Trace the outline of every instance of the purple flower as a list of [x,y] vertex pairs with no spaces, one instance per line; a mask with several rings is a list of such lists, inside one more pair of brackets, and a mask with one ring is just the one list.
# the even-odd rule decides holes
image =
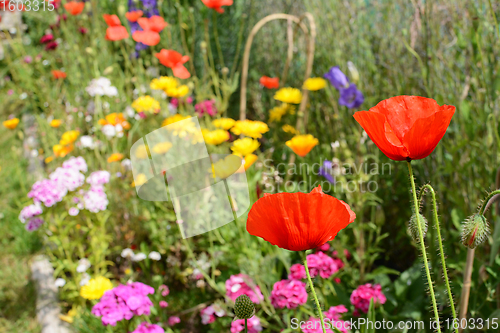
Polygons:
[[140,324],[139,325],[132,333],[164,333],[164,329],[161,327],[155,324],[151,324],[146,322],[144,322]]
[[323,163],[323,166],[319,168],[319,175],[323,176],[329,182],[333,184],[335,184],[336,181],[333,175],[332,176],[333,165],[332,161],[325,160]]
[[306,303],[308,297],[306,289],[306,285],[304,282],[297,280],[282,280],[275,283],[270,297],[271,303],[275,308],[284,308],[293,309],[297,307]]
[[349,81],[346,75],[342,72],[338,66],[335,66],[330,68],[328,72],[324,74],[324,78],[329,80],[332,85],[338,90],[346,88],[349,84]]
[[38,204],[33,204],[28,206],[27,206],[22,209],[19,216],[19,220],[23,223],[24,223],[29,219],[38,215],[42,214],[42,209],[40,205]]
[[31,232],[37,230],[44,222],[44,220],[40,218],[36,217],[34,218],[29,219],[25,227],[27,231]]
[[355,84],[351,84],[348,88],[342,89],[340,89],[340,93],[339,104],[342,105],[347,106],[347,107],[352,109],[357,108],[364,102],[364,97],[362,93],[358,90]]

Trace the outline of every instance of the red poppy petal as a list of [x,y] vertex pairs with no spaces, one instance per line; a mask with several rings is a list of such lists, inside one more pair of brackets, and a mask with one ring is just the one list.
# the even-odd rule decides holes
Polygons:
[[133,37],[134,41],[143,43],[144,44],[149,46],[153,46],[157,45],[160,41],[160,35],[156,32],[149,30],[145,31],[138,31],[134,32]]
[[351,222],[350,214],[344,204],[335,198],[325,194],[315,192],[310,194],[300,193],[282,193],[266,196],[258,200],[252,207],[249,213],[247,223],[247,231],[251,234],[262,238],[274,245],[293,251],[299,251],[315,248],[334,238],[337,233]]
[[181,63],[183,64],[189,61],[190,59],[191,58],[187,55],[183,56],[182,56],[180,60]]
[[403,143],[409,152],[409,157],[412,159],[421,159],[427,157],[435,148],[444,135],[450,123],[451,119],[455,111],[455,106],[444,105],[442,110],[426,118],[418,119],[403,139]]
[[142,17],[138,19],[137,22],[143,30],[150,30],[150,22],[148,18]]
[[[395,141],[394,135],[384,115],[380,113],[369,111],[359,111],[354,114],[354,118],[362,127],[366,131],[368,135],[378,148],[388,157],[393,160],[401,161],[406,159],[409,156],[404,147],[390,143]],[[391,140],[389,142],[388,135]]]
[[116,41],[128,38],[129,34],[127,30],[124,26],[111,26],[107,28],[106,33],[106,38],[107,40]]
[[191,76],[188,70],[182,65],[178,65],[172,68],[174,76],[179,78],[182,79],[186,79],[190,77]]
[[120,20],[117,15],[113,14],[114,15],[107,14],[103,14],[103,17],[106,23],[109,27],[114,26],[120,26],[121,24]]
[[156,16],[153,16],[149,19],[150,25],[151,30],[158,32],[158,33],[162,31],[168,24],[165,22],[163,17],[155,15]]

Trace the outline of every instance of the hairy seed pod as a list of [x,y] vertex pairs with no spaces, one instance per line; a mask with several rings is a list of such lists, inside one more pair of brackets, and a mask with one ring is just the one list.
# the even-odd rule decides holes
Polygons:
[[254,314],[255,312],[255,308],[254,304],[247,295],[243,294],[238,297],[235,301],[234,312],[237,318],[240,319],[247,319],[251,318]]
[[485,241],[489,233],[489,228],[488,223],[486,219],[483,215],[475,214],[470,217],[463,223],[462,238],[462,243],[469,248],[473,249]]
[[[418,230],[418,224],[417,219],[415,214],[413,214],[410,219],[408,226],[408,230],[410,234],[410,235],[414,241],[419,242],[420,238]],[[419,215],[420,222],[421,228],[423,235],[424,238],[426,234],[428,229],[428,224],[427,220],[422,214],[418,213]]]

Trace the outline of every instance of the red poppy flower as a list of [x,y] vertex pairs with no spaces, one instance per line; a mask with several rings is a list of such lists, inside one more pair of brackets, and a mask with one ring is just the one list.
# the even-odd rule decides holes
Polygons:
[[161,64],[172,69],[173,71],[173,75],[181,79],[186,79],[191,76],[187,69],[182,65],[190,60],[189,56],[183,56],[179,53],[173,50],[162,49],[160,52],[155,54],[155,55],[159,60]]
[[131,22],[135,22],[143,15],[143,11],[139,10],[135,10],[137,11],[131,11],[126,13],[125,15],[128,21],[129,20]]
[[65,72],[58,70],[52,70],[52,75],[54,79],[64,79],[68,76],[67,75]]
[[103,17],[105,21],[109,28],[110,27],[117,26],[121,26],[121,24],[120,20],[118,16],[114,14],[113,15],[107,14],[103,14]]
[[80,14],[83,10],[85,6],[85,3],[83,2],[70,1],[65,4],[64,7],[71,15],[75,16]]
[[107,28],[106,33],[105,39],[108,40],[113,41],[117,41],[125,39],[129,37],[129,33],[125,27],[120,25],[121,26],[111,26]]
[[396,161],[422,159],[428,156],[435,148],[445,133],[455,111],[455,107],[450,105],[439,106],[435,100],[418,96],[395,96],[379,103],[368,111],[355,112],[354,117],[381,151],[389,158]]
[[266,88],[271,89],[275,89],[279,88],[279,78],[273,78],[266,76],[262,76],[260,79],[260,84]]
[[320,185],[309,193],[288,193],[266,194],[253,205],[248,215],[246,228],[250,234],[260,237],[281,248],[293,251],[300,251],[316,248],[334,239],[338,232],[354,221],[356,215],[345,202],[323,193]]
[[139,18],[137,21],[143,30],[151,30],[160,33],[168,24],[169,23],[165,22],[163,17],[155,15],[149,18]]
[[149,46],[153,46],[157,45],[160,41],[160,37],[159,33],[151,30],[145,30],[141,31],[135,31],[132,36],[134,40],[134,41],[143,43],[144,44]]
[[224,11],[225,10],[220,7],[225,6],[230,6],[233,4],[233,0],[202,0],[203,3],[209,8],[211,8],[215,10],[220,13],[223,13]]

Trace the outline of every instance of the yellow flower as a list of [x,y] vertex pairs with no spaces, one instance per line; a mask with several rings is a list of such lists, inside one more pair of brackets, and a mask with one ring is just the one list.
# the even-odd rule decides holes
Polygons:
[[304,81],[303,88],[310,91],[316,91],[325,88],[327,84],[327,81],[324,79],[320,77],[316,77],[312,78],[308,78],[305,82]]
[[148,179],[146,178],[145,174],[140,173],[135,179],[134,182],[132,182],[131,186],[133,187],[140,186],[147,182]]
[[139,159],[145,159],[149,158],[148,151],[148,147],[147,147],[144,145],[140,145],[135,151],[135,156]]
[[12,130],[16,128],[19,123],[19,119],[17,118],[13,118],[5,121],[3,121],[3,126],[7,128],[8,129]]
[[156,90],[162,90],[166,92],[166,91],[170,89],[175,88],[178,86],[178,81],[176,78],[172,77],[165,76],[161,76],[161,77],[157,79],[153,79],[150,84],[150,88]]
[[67,314],[68,315],[64,315],[60,314],[59,317],[60,319],[69,323],[73,323],[74,319],[75,315],[76,317],[77,311],[75,309],[71,309]]
[[167,95],[167,96],[175,98],[180,98],[188,94],[189,92],[189,87],[186,85],[181,85],[181,86],[173,88],[171,88],[165,91],[165,92]]
[[108,157],[107,162],[110,163],[119,161],[123,159],[124,155],[120,153],[114,153]]
[[296,88],[286,87],[287,88],[282,88],[278,90],[274,96],[274,100],[275,99],[284,103],[295,104],[300,104],[300,103],[302,99],[302,94],[300,90]]
[[65,145],[57,144],[53,146],[53,151],[55,156],[58,157],[64,157],[71,152],[74,148],[73,144]]
[[218,160],[217,162],[212,165],[213,172],[218,178],[224,179],[230,176],[236,172],[240,167],[242,165],[242,161],[241,157],[234,155],[229,155],[222,159]]
[[157,154],[164,154],[168,152],[172,147],[172,143],[168,142],[163,142],[156,144],[153,148],[153,152]]
[[304,135],[298,135],[294,137],[290,140],[286,142],[286,145],[292,149],[296,154],[302,157],[304,157],[319,143],[318,139],[314,138],[311,134],[308,134]]
[[236,135],[242,134],[254,138],[261,138],[263,133],[266,133],[269,129],[268,125],[262,122],[258,121],[246,120],[241,121],[237,121],[234,127],[230,130]]
[[283,116],[288,112],[291,114],[295,113],[294,112],[294,108],[291,104],[283,103],[282,105],[274,107],[274,108],[270,110],[269,115],[269,122],[280,121]]
[[216,119],[212,121],[213,125],[218,128],[221,128],[225,130],[228,130],[233,127],[236,122],[234,119],[230,118],[219,118],[221,119]]
[[287,133],[294,134],[299,134],[299,132],[292,126],[288,124],[286,124],[282,126],[282,130]]
[[232,152],[239,155],[246,156],[252,153],[257,149],[259,148],[260,144],[258,141],[247,137],[246,138],[238,139],[233,142],[233,146],[231,148]]
[[158,101],[155,100],[155,99],[148,95],[144,96],[142,96],[138,98],[133,102],[131,106],[138,112],[157,113],[158,113],[160,109],[160,105]]
[[110,280],[104,277],[98,277],[93,279],[92,279],[85,285],[81,288],[80,292],[80,296],[84,298],[89,300],[93,300],[100,299],[106,291],[112,289],[113,286]]
[[54,156],[48,156],[50,157],[46,157],[44,161],[46,164],[47,164],[53,161],[54,160]]
[[60,119],[54,119],[50,122],[50,126],[54,128],[58,128],[62,123],[62,120]]
[[183,116],[179,114],[176,114],[167,118],[162,122],[162,126],[166,126],[172,124],[176,122],[190,118],[190,116]]
[[66,146],[71,144],[74,143],[79,136],[80,132],[78,130],[74,130],[70,131],[64,132],[59,143],[63,146]]
[[248,168],[256,162],[258,158],[258,156],[254,154],[250,154],[244,157],[244,167],[245,171],[249,169]]
[[225,130],[221,129],[217,129],[213,131],[210,131],[206,129],[203,129],[202,132],[205,142],[212,145],[218,145],[228,140],[229,140],[230,136],[229,133]]

